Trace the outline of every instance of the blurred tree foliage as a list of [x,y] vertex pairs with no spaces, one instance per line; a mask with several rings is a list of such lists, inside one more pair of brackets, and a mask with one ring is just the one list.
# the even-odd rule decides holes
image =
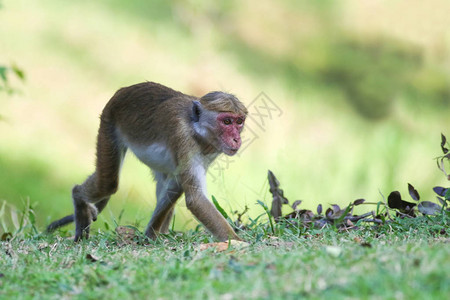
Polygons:
[[25,79],[25,75],[24,71],[15,65],[14,64],[10,66],[0,65],[0,92],[3,91],[8,93],[12,93],[16,90],[11,86],[10,81],[10,75],[12,74],[22,81],[26,80]]
[[377,119],[387,116],[398,93],[403,92],[410,82],[410,74],[415,74],[422,66],[423,61],[420,52],[416,48],[392,39],[380,37],[369,39],[360,39],[348,37],[330,43],[326,60],[326,65],[318,73],[324,81],[334,84],[344,92],[348,100],[358,112],[366,118]]
[[[7,91],[5,92],[10,93],[14,92],[14,90],[9,83],[9,77],[10,73],[12,73],[18,78],[23,81],[24,79],[25,81],[25,74],[22,69],[21,69],[14,64],[10,66],[2,65],[0,63],[0,92],[3,91]],[[0,9],[2,9],[3,5],[2,1],[0,1]]]
[[[423,51],[419,46],[392,37],[375,34],[362,35],[343,27],[338,10],[338,6],[329,1],[286,1],[270,10],[265,11],[253,6],[247,7],[238,1],[228,1],[226,5],[216,5],[206,1],[192,0],[166,3],[157,18],[181,29],[192,35],[213,31],[215,46],[233,55],[246,71],[257,77],[266,78],[276,78],[287,85],[288,89],[301,89],[306,86],[331,87],[342,94],[361,116],[373,120],[381,119],[388,116],[396,100],[401,96],[413,101],[428,100],[431,105],[448,105],[450,101],[450,74],[444,65],[435,60],[425,60]],[[154,5],[142,1],[139,6],[123,5],[133,13],[141,14],[146,11],[155,11]]]

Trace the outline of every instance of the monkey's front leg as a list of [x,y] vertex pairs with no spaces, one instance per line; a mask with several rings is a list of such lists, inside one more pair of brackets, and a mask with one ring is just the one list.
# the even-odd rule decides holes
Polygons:
[[82,186],[76,185],[72,191],[73,202],[74,206],[75,226],[75,236],[74,241],[77,242],[84,237],[87,239],[89,238],[90,226],[91,222],[97,219],[98,210],[94,205],[89,203],[85,201],[85,194],[83,191]]
[[237,236],[233,229],[227,221],[207,198],[200,190],[195,190],[197,191],[191,189],[190,192],[186,191],[186,204],[188,208],[199,221],[220,241],[226,241],[230,239],[242,241],[242,239]]

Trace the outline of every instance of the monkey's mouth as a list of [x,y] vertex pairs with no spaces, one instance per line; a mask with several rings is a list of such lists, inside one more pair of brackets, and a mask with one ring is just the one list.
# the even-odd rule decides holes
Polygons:
[[235,155],[239,149],[240,148],[227,148],[224,152],[226,155],[231,156]]

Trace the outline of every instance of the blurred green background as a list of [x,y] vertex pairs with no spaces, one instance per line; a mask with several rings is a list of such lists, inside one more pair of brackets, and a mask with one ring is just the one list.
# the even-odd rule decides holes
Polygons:
[[[70,192],[73,185],[81,182],[93,171],[96,130],[102,108],[118,88],[147,80],[158,82],[189,94],[200,96],[211,90],[224,90],[235,94],[251,108],[246,132],[247,147],[229,161],[222,161],[209,174],[209,190],[227,211],[243,210],[246,205],[251,208],[250,216],[262,213],[255,200],[271,201],[266,178],[268,168],[275,172],[290,202],[301,198],[306,208],[335,203],[344,205],[358,197],[377,202],[396,188],[407,195],[407,182],[412,183],[426,200],[433,200],[431,187],[446,184],[433,159],[439,154],[440,132],[450,135],[450,4],[448,0],[363,1],[358,0],[334,1],[253,0],[239,1],[127,1],[111,0],[47,1],[3,0],[0,12],[0,66],[17,65],[26,72],[24,83],[10,71],[7,84],[2,82],[0,95],[0,201],[6,204],[2,222],[9,222],[9,210],[20,209],[29,201],[35,210],[39,227],[72,211]],[[146,226],[155,204],[155,188],[149,170],[128,153],[121,177],[120,189],[99,219],[101,224],[118,218],[123,210],[121,223]],[[196,225],[180,200],[176,218],[176,230]],[[267,103],[278,108],[274,111],[264,110]]]

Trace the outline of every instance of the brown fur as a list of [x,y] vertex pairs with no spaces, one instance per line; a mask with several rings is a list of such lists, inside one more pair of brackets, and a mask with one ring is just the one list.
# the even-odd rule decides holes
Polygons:
[[[145,82],[118,90],[105,107],[102,113],[97,141],[97,151],[96,170],[83,184],[74,186],[72,193],[75,213],[73,217],[68,216],[49,225],[49,232],[74,220],[76,224],[75,242],[84,236],[88,239],[90,224],[105,207],[111,195],[117,191],[119,178],[120,167],[128,147],[136,147],[138,152],[152,145],[164,145],[175,165],[172,170],[170,162],[163,164],[153,169],[157,183],[157,205],[146,230],[146,235],[151,238],[155,238],[159,232],[167,232],[173,212],[174,204],[184,191],[187,206],[197,219],[219,240],[239,239],[229,224],[206,197],[202,188],[206,185],[203,172],[216,156],[222,152],[230,151],[225,141],[236,140],[233,134],[222,140],[222,135],[231,134],[219,128],[224,124],[217,125],[217,116],[223,112],[232,113],[245,119],[247,111],[244,105],[233,95],[221,92],[212,92],[199,99],[195,97],[186,95],[157,83]],[[155,155],[149,150],[144,150],[144,160]],[[239,141],[235,147],[241,146],[238,131],[234,131]],[[152,162],[147,164],[153,168]],[[241,130],[242,126],[235,130]]]

